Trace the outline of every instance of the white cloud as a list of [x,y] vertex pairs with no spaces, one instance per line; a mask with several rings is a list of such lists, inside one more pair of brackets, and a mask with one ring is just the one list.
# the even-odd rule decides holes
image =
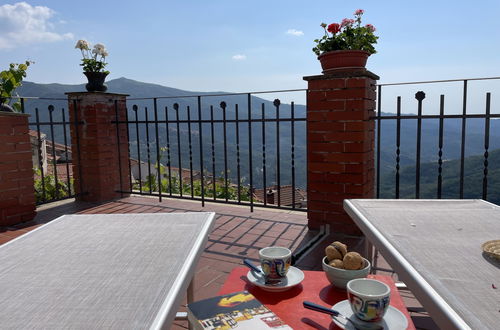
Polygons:
[[294,29],[288,29],[286,33],[287,34],[295,36],[302,36],[304,35],[303,31],[298,30]]
[[54,27],[50,20],[56,13],[51,9],[44,6],[32,6],[25,2],[20,2],[12,5],[8,4],[0,6],[0,31],[2,31],[0,38],[0,49],[7,49],[30,44],[50,42],[54,42],[66,39],[72,39],[75,37],[70,33],[65,33],[61,34],[53,31]]
[[246,59],[247,58],[246,55],[238,54],[233,56],[232,55],[232,59],[236,61],[241,61]]

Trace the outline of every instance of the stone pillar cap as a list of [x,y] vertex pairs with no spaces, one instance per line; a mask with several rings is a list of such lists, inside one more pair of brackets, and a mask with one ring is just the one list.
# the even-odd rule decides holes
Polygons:
[[0,115],[9,116],[21,116],[30,117],[31,115],[29,114],[17,112],[0,111]]
[[115,93],[101,92],[66,92],[65,95],[71,96],[86,95],[93,94],[109,96],[131,96],[128,94]]
[[326,80],[338,78],[348,78],[365,77],[370,78],[375,80],[379,80],[380,78],[379,76],[368,70],[363,68],[356,69],[339,69],[338,71],[334,71],[324,74],[318,75],[306,76],[302,78],[307,81],[320,80]]

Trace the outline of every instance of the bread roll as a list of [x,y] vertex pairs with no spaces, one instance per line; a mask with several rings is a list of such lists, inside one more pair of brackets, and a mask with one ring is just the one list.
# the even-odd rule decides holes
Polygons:
[[326,247],[325,252],[326,255],[329,262],[334,260],[335,259],[343,259],[342,253],[338,251],[334,246],[330,245]]
[[362,269],[364,265],[364,261],[360,254],[356,252],[349,252],[344,256],[343,260],[343,264],[345,269],[354,270]]
[[343,261],[339,259],[336,259],[332,260],[329,264],[330,266],[343,269],[344,268]]

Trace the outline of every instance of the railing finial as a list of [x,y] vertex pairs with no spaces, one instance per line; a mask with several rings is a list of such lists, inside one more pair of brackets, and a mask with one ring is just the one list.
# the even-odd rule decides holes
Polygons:
[[415,98],[419,101],[423,101],[421,100],[425,99],[426,96],[424,92],[423,91],[419,91],[415,94]]

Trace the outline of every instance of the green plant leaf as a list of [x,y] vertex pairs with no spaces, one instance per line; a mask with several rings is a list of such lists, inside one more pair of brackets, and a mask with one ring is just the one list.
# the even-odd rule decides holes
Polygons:
[[20,102],[16,102],[12,104],[12,106],[17,112],[21,112],[22,108],[21,109],[21,104]]
[[[25,64],[9,63],[9,69],[0,72],[0,94],[2,98],[11,99],[14,90],[21,85],[23,78],[26,77],[26,71],[31,62],[26,60]],[[18,108],[15,102],[13,106],[15,110],[20,110],[20,104]]]

